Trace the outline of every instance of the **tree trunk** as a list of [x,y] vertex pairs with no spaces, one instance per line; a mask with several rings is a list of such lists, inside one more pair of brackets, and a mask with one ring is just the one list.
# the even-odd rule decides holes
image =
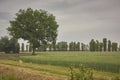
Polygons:
[[35,47],[33,47],[33,50],[32,55],[35,55]]

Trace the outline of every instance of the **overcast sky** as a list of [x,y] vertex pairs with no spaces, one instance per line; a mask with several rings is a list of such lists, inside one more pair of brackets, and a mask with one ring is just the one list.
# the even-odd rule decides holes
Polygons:
[[9,20],[11,20],[15,17],[15,13],[17,13],[19,9],[25,9],[29,7],[33,8],[34,9],[43,9],[50,12],[51,13],[56,16],[56,19],[59,25],[58,32],[58,36],[57,40],[60,41],[69,41],[67,42],[74,41],[78,41],[86,43],[88,43],[92,38],[97,39],[103,41],[101,40],[105,37],[113,41],[120,43],[120,0],[0,0],[0,37],[6,35],[8,35],[8,33],[6,29],[9,25]]

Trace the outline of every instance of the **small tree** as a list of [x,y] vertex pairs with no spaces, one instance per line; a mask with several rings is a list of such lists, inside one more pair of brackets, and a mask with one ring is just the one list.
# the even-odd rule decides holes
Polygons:
[[54,16],[46,11],[42,10],[34,10],[30,8],[25,9],[27,10],[23,9],[24,10],[20,9],[19,11],[16,15],[16,18],[12,21],[10,21],[10,25],[11,25],[8,29],[8,31],[11,33],[9,34],[16,38],[21,38],[25,40],[29,40],[28,41],[32,46],[33,51],[32,55],[33,54],[34,56],[36,48],[37,48],[41,45],[39,44],[48,44],[50,42],[54,42],[56,41],[57,33],[58,24],[57,23],[55,20],[55,16]]
[[117,48],[118,44],[114,42],[112,44],[112,51],[117,51],[117,50],[118,46]]
[[10,53],[10,49],[11,51],[9,44],[9,38],[6,36],[2,37],[1,37],[0,43],[1,41],[1,50],[6,53]]
[[101,41],[100,44],[100,50],[98,51],[102,51],[103,47],[103,43]]
[[81,43],[81,50],[84,51],[85,49],[85,44],[83,43]]
[[80,42],[77,42],[76,47],[77,45],[77,51],[80,51]]
[[12,51],[14,53],[19,53],[19,51],[20,47],[17,39],[13,38],[12,37],[9,41],[9,45],[10,51]]
[[106,51],[107,49],[107,38],[103,38],[103,50]]
[[19,44],[17,40],[18,39],[13,38],[9,39],[6,35],[5,37],[1,37],[0,42],[0,47],[1,51],[5,52],[6,53],[11,53],[9,52],[15,53],[19,53]]
[[99,42],[100,41],[96,40],[95,49],[95,51],[99,51]]
[[57,45],[57,50],[60,51],[67,51],[68,47],[67,42],[63,41],[62,42],[58,42]]
[[70,51],[74,51],[75,47],[75,42],[70,42],[69,45],[69,49]]
[[90,44],[90,51],[95,51],[95,43],[94,39],[92,39],[89,44]]
[[108,40],[108,51],[111,51],[111,42],[112,41]]

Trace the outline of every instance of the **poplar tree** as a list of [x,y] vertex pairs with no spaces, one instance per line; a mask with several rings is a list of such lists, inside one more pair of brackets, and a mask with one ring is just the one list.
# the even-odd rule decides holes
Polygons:
[[111,49],[111,42],[112,41],[108,40],[108,50],[110,53]]
[[107,38],[103,38],[103,50],[106,51],[107,49]]
[[95,51],[95,43],[94,39],[92,39],[89,44],[90,46],[90,51]]

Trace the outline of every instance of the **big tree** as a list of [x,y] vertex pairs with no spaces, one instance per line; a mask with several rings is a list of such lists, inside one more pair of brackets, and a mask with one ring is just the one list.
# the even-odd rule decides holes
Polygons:
[[26,8],[28,9],[20,9],[18,13],[16,13],[16,16],[14,20],[10,21],[10,25],[12,26],[8,27],[8,31],[10,31],[10,35],[11,35],[16,38],[18,39],[21,38],[25,40],[29,40],[27,41],[32,45],[33,53],[32,52],[33,56],[35,53],[35,49],[39,47],[39,46],[45,44],[54,42],[52,43],[55,43],[56,42],[57,32],[58,25],[55,19],[55,15],[54,17],[53,14],[51,14],[48,12],[44,10],[34,10],[30,8]]

